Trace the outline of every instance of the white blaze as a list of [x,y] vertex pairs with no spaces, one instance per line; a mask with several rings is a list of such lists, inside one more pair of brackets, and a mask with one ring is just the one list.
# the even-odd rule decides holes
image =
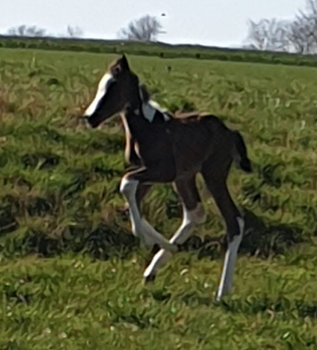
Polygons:
[[99,82],[97,91],[94,99],[90,105],[86,110],[84,114],[84,115],[88,117],[94,114],[98,105],[100,101],[105,95],[110,84],[115,80],[113,76],[111,74],[107,73],[106,73]]

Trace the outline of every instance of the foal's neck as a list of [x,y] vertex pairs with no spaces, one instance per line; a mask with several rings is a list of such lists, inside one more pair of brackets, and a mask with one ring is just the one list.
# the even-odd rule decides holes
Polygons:
[[144,86],[140,86],[138,99],[134,99],[129,105],[126,109],[122,117],[125,127],[126,133],[129,132],[133,136],[136,132],[137,134],[146,132],[150,127],[150,129],[156,125],[161,124],[161,125],[171,119],[171,115],[158,104],[154,101],[150,99],[150,96],[147,90]]

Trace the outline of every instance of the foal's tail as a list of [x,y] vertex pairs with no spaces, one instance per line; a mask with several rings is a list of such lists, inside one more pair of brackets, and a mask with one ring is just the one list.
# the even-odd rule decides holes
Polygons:
[[232,155],[235,163],[237,167],[244,171],[248,173],[252,173],[252,165],[250,159],[248,158],[247,149],[244,140],[242,136],[238,131],[234,130],[233,132],[232,130],[233,142],[233,153]]

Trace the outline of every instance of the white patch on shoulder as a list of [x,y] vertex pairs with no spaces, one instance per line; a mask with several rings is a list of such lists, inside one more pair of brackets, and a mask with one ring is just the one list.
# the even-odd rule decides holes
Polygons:
[[154,117],[157,111],[150,103],[143,103],[142,106],[142,111],[144,116],[149,122],[153,122]]
[[167,110],[160,106],[156,101],[150,100],[149,103],[150,104],[156,109],[162,113],[168,112],[167,111]]
[[142,110],[145,117],[149,122],[153,122],[154,117],[157,111],[163,114],[164,120],[167,121],[170,119],[166,112],[168,111],[164,109],[158,104],[158,103],[152,100],[148,101],[150,102],[144,103],[142,105]]
[[113,81],[115,81],[114,77],[110,74],[106,73],[99,82],[97,91],[94,99],[87,109],[86,110],[84,114],[87,118],[88,117],[94,114],[98,105],[100,100],[104,97],[108,89],[108,88]]

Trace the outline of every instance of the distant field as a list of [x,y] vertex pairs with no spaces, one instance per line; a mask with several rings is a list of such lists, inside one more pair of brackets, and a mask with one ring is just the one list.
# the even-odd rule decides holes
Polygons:
[[0,35],[0,48],[55,50],[56,51],[90,52],[94,53],[113,54],[118,54],[123,53],[141,56],[151,56],[163,58],[188,58],[225,61],[276,64],[317,67],[317,60],[315,55],[304,55],[273,52],[266,52],[238,49],[211,47],[196,45],[172,45],[160,42],[154,43],[147,43],[113,40],[87,39],[42,38],[9,37]]
[[[317,70],[312,68],[188,59],[165,59],[129,55],[132,67],[151,90],[156,101],[173,111],[178,109],[207,111],[218,115],[229,125],[238,128],[245,138],[254,167],[253,175],[245,175],[233,167],[229,182],[233,197],[245,213],[247,227],[238,262],[234,293],[219,305],[213,301],[223,260],[223,222],[213,202],[200,182],[209,221],[187,245],[188,252],[178,254],[160,273],[154,285],[145,287],[141,284],[142,272],[151,255],[138,247],[138,242],[130,235],[128,218],[117,210],[124,202],[117,189],[125,167],[123,155],[124,135],[119,120],[114,119],[99,130],[86,129],[77,118],[89,101],[108,63],[118,56],[104,54],[8,49],[0,49],[0,59],[0,349],[13,350],[74,349],[238,349],[317,349],[317,248],[315,242],[317,231]],[[177,199],[170,186],[157,185],[146,199],[143,210],[150,222],[168,238],[180,223],[180,209]]]

